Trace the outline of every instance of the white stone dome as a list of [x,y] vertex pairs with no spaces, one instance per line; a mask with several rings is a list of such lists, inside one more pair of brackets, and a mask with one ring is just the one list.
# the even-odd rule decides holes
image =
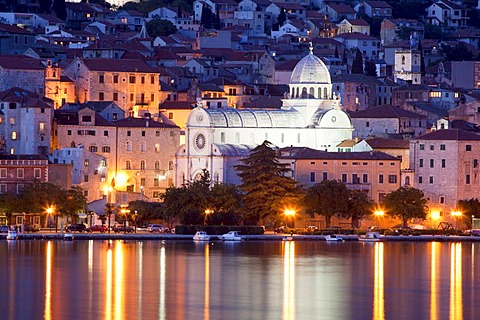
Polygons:
[[321,59],[316,56],[310,50],[310,53],[299,61],[295,67],[291,75],[290,84],[331,84],[330,72],[326,66]]

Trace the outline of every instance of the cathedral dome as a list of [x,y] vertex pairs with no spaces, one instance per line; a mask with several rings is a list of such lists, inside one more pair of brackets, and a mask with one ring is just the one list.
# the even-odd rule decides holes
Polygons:
[[311,50],[310,53],[299,61],[295,67],[291,75],[290,84],[331,84],[330,73],[326,66],[321,59],[314,55]]

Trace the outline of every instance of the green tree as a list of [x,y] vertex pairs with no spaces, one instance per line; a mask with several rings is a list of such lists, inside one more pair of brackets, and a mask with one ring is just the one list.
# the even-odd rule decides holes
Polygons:
[[470,50],[464,42],[459,41],[454,47],[447,45],[442,45],[443,50],[446,56],[446,59],[450,61],[473,61],[474,59],[473,53]]
[[342,215],[347,218],[351,218],[352,227],[359,227],[360,220],[369,215],[372,214],[374,206],[374,201],[368,197],[368,194],[364,192],[356,190],[352,190],[354,191],[350,191],[350,196],[348,200],[348,207],[346,212]]
[[56,17],[62,20],[65,20],[67,16],[67,14],[65,0],[53,0],[52,10],[55,12]]
[[5,213],[7,220],[7,224],[9,225],[14,224],[13,217],[13,213],[19,209],[20,205],[20,201],[18,196],[10,193],[5,193],[0,195],[0,210]]
[[394,218],[398,218],[402,220],[403,226],[407,226],[408,220],[414,218],[425,219],[427,214],[427,208],[426,206],[427,202],[422,191],[418,189],[410,187],[400,187],[400,188],[386,195],[383,203],[385,206],[387,214]]
[[56,185],[49,183],[34,182],[34,183],[26,186],[22,191],[19,197],[20,203],[19,211],[29,213],[40,213],[45,212],[46,208],[53,206],[58,213],[62,208],[63,203],[64,205],[65,199],[65,193],[63,189]]
[[306,189],[304,197],[304,206],[307,213],[312,214],[318,214],[324,216],[327,228],[331,227],[331,218],[336,214],[340,214],[344,215],[347,214],[348,206],[348,201],[350,197],[350,193],[345,184],[337,180],[325,180]]
[[240,191],[237,186],[229,184],[217,183],[211,187],[208,197],[210,205],[208,209],[214,212],[210,216],[206,217],[207,224],[211,224],[238,225],[242,220],[240,215],[241,199]]
[[135,221],[137,225],[144,225],[149,221],[159,219],[163,219],[168,220],[165,216],[165,212],[163,203],[142,201],[143,200],[130,201],[128,207],[130,211],[130,215],[129,220],[133,221],[133,214],[137,214]]
[[420,63],[421,75],[424,76],[425,76],[426,72],[426,68],[424,58],[423,48],[421,38],[419,41],[418,48],[419,52],[420,50]]
[[242,181],[239,187],[244,193],[242,198],[244,206],[244,219],[243,223],[247,225],[251,224],[254,225],[258,223],[260,219],[271,219],[276,220],[286,207],[291,207],[297,204],[299,199],[299,191],[296,185],[296,181],[283,175],[290,171],[287,164],[283,164],[279,162],[276,156],[276,152],[270,142],[264,141],[262,144],[251,150],[250,155],[242,160],[243,164],[235,166]]
[[67,190],[62,190],[61,196],[63,199],[62,203],[57,204],[57,208],[65,215],[71,219],[71,221],[75,223],[79,213],[85,212],[86,202],[86,197],[84,196],[83,189],[79,187],[75,186]]
[[359,49],[357,48],[356,47],[355,55],[354,60],[353,58],[351,73],[354,74],[362,74],[364,73],[363,66],[363,58],[361,53]]
[[464,200],[459,200],[457,204],[457,208],[463,213],[463,219],[467,226],[471,227],[472,220],[470,219],[473,217],[480,217],[480,200],[477,198],[470,198],[472,199]]
[[212,25],[214,29],[219,30],[221,27],[221,23],[219,10],[219,6],[216,6],[216,12],[213,17],[213,20]]
[[170,21],[161,19],[157,19],[155,18],[146,23],[146,26],[147,32],[151,37],[155,38],[158,36],[168,36],[171,34],[175,34],[177,31],[177,29]]
[[374,61],[370,59],[367,59],[365,62],[365,74],[369,76],[376,77],[378,76],[376,66]]
[[213,13],[208,5],[204,5],[202,9],[200,24],[205,28],[208,29],[212,28],[214,17]]

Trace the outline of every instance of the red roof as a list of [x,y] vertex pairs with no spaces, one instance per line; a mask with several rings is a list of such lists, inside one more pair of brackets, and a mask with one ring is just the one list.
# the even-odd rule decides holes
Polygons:
[[90,71],[100,71],[123,72],[135,72],[154,73],[158,73],[158,70],[148,65],[145,61],[138,59],[82,59],[83,62]]
[[39,70],[44,70],[45,66],[42,64],[41,60],[32,58],[27,56],[19,55],[0,55],[0,67],[6,69]]

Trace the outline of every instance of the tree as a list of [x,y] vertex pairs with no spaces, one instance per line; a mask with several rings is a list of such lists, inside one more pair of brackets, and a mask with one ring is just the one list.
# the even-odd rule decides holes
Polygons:
[[278,27],[284,26],[283,25],[287,19],[287,17],[286,13],[284,9],[281,9],[281,11],[277,17],[277,21]]
[[79,187],[75,186],[70,188],[70,189],[62,192],[63,201],[57,205],[58,210],[59,210],[66,216],[71,218],[71,221],[75,223],[79,212],[85,212],[86,201],[86,197],[84,196],[83,189]]
[[206,217],[207,224],[237,225],[242,221],[240,214],[241,198],[240,191],[237,186],[229,184],[217,183],[211,187],[208,197],[210,205],[208,209],[212,210],[212,214],[208,217]]
[[459,200],[457,204],[457,208],[463,213],[463,218],[467,225],[471,225],[472,221],[471,218],[474,217],[480,217],[480,200],[477,198],[470,198],[472,199],[464,200]]
[[212,25],[214,29],[219,30],[221,27],[220,15],[219,10],[219,6],[216,6],[216,12],[214,16],[213,15],[213,20]]
[[65,20],[67,16],[67,14],[65,0],[53,0],[52,10],[55,12],[56,17],[62,20]]
[[362,74],[364,73],[363,66],[363,58],[361,53],[359,49],[357,48],[355,52],[355,56],[353,60],[352,65],[351,73],[354,74]]
[[420,63],[421,75],[424,76],[425,76],[426,72],[426,69],[424,59],[423,48],[421,38],[419,41],[418,48],[419,52],[420,50]]
[[283,164],[279,162],[276,156],[276,152],[270,142],[264,141],[262,144],[251,150],[250,155],[242,160],[242,165],[235,166],[242,181],[239,187],[244,193],[242,197],[244,207],[244,225],[257,224],[260,219],[265,219],[270,218],[277,220],[279,214],[283,212],[286,207],[293,206],[299,201],[299,191],[296,186],[296,181],[283,175],[290,171],[287,164]]
[[410,187],[400,187],[400,188],[386,195],[383,204],[385,205],[387,214],[392,217],[401,219],[403,223],[403,226],[407,226],[408,220],[414,218],[425,219],[427,214],[427,208],[426,206],[427,202],[422,191],[418,189]]
[[453,47],[448,45],[442,45],[442,47],[446,56],[446,59],[450,61],[473,61],[474,57],[472,53],[465,43],[460,41]]
[[369,198],[367,193],[358,190],[350,191],[350,196],[348,200],[348,207],[346,213],[343,214],[344,217],[352,219],[352,227],[359,227],[359,221],[366,216],[371,214],[373,210],[374,205],[374,201]]
[[146,23],[146,26],[147,32],[151,37],[155,38],[158,36],[168,36],[177,32],[177,28],[170,21],[161,19],[157,19],[155,18]]
[[13,218],[13,214],[19,207],[19,197],[13,194],[9,193],[5,193],[0,195],[0,210],[5,213],[7,220],[7,224],[9,225],[14,224]]
[[49,14],[51,10],[52,4],[52,0],[37,0],[39,5],[39,13],[44,13]]
[[208,29],[212,28],[213,22],[213,14],[209,6],[205,5],[204,5],[202,9],[200,24],[205,28]]
[[312,214],[318,214],[325,217],[326,225],[328,229],[331,225],[331,218],[336,214],[347,214],[348,206],[348,202],[350,197],[350,193],[345,184],[337,180],[326,180],[306,189],[303,202],[307,213]]
[[370,59],[367,59],[365,62],[365,74],[369,76],[376,77],[378,76],[376,66],[374,61]]

